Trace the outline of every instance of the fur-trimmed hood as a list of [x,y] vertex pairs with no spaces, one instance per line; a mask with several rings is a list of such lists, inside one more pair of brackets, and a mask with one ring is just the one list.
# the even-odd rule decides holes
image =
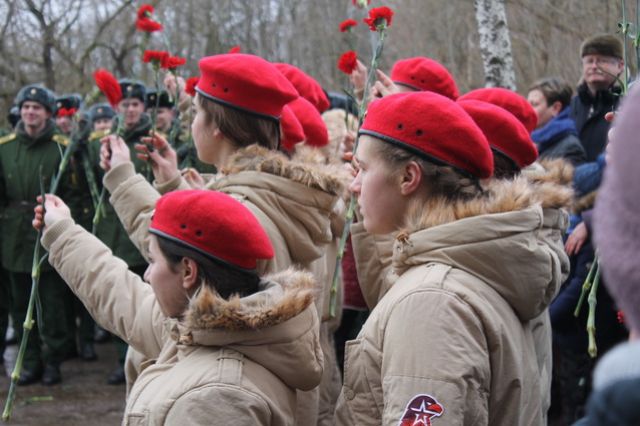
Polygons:
[[318,320],[313,301],[315,281],[310,273],[290,269],[266,277],[262,281],[258,292],[243,298],[235,297],[225,300],[207,287],[203,287],[192,299],[182,320],[169,320],[171,336],[179,343],[180,351],[187,352],[199,346],[210,346],[227,347],[237,351],[268,369],[290,386],[299,389],[309,389],[316,386],[322,374],[323,359],[318,336]]
[[332,241],[331,218],[336,203],[344,190],[344,182],[323,165],[304,163],[289,159],[283,154],[252,145],[235,153],[221,170],[221,177],[215,181],[212,189],[233,194],[238,197],[243,197],[265,214],[278,230],[285,242],[294,263],[305,265],[323,255],[325,245]]
[[412,267],[431,262],[438,262],[466,271],[485,282],[505,299],[523,321],[531,320],[537,316],[549,305],[562,280],[562,274],[556,251],[540,236],[544,229],[544,216],[540,198],[527,178],[522,176],[511,180],[493,180],[488,183],[486,192],[482,197],[468,201],[451,202],[441,199],[434,199],[422,205],[415,205],[408,217],[406,229],[399,233],[394,244],[393,263],[394,273],[400,275]]

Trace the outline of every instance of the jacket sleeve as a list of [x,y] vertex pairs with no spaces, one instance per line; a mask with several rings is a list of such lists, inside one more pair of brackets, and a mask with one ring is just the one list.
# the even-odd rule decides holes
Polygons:
[[188,425],[209,425],[213,424],[243,426],[270,425],[274,423],[269,407],[265,401],[257,395],[245,389],[232,385],[217,383],[211,385],[191,390],[180,397],[175,401],[167,414],[164,424],[184,424],[188,418]]
[[381,378],[384,408],[382,424],[387,426],[403,424],[402,419],[416,419],[415,415],[421,415],[421,402],[427,397],[435,400],[442,410],[439,416],[443,424],[458,425],[475,425],[488,424],[488,395],[491,379],[489,355],[484,332],[482,325],[471,307],[455,295],[439,290],[432,289],[409,294],[392,306],[384,332]]
[[150,357],[155,357],[159,354],[163,344],[163,316],[150,286],[143,283],[139,276],[129,271],[126,263],[112,254],[108,247],[87,231],[69,219],[64,219],[47,228],[43,235],[42,244],[49,252],[49,261],[86,307],[94,319],[102,326],[120,337],[137,350]]
[[110,201],[130,239],[147,261],[149,257],[148,245],[149,241],[149,234],[148,230],[156,203],[161,196],[142,175],[136,173],[132,163],[126,163],[118,166],[109,171],[104,177],[104,184],[111,194]]
[[351,234],[353,251],[356,265],[357,274],[363,296],[369,308],[373,309],[388,290],[388,282],[386,278],[391,268],[391,262],[394,238],[391,234],[382,236],[369,234],[364,228],[362,221],[351,225]]

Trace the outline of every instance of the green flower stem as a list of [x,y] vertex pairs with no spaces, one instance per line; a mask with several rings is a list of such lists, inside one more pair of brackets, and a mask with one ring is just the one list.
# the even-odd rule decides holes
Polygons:
[[[23,331],[15,365],[11,375],[10,387],[3,411],[2,418],[5,422],[10,420],[16,395],[17,383],[20,377],[22,370],[24,357],[30,333],[34,325],[33,315],[38,295],[38,287],[41,270],[41,266],[47,255],[40,257],[40,242],[42,231],[38,229],[32,264],[32,269],[31,273],[32,281],[31,291],[26,314],[23,326]],[[40,190],[44,208],[45,191],[44,188],[44,180],[42,172],[42,167],[40,167]]]
[[169,144],[173,147],[175,147],[175,142],[179,133],[180,129],[180,113],[179,104],[180,92],[181,92],[177,74],[176,69],[169,69],[174,78],[176,82],[176,91],[174,101],[174,106],[175,116],[173,120],[169,136]]
[[622,25],[621,29],[622,41],[623,52],[624,64],[624,81],[622,82],[623,90],[623,95],[626,95],[628,92],[628,83],[629,79],[628,72],[627,49],[626,48],[629,25],[626,18],[626,0],[621,0],[622,12]]
[[[346,215],[346,219],[342,235],[339,242],[338,252],[336,258],[336,262],[330,290],[330,317],[335,319],[337,306],[337,294],[341,268],[341,264],[344,254],[346,243],[350,233],[350,229],[355,213],[355,209],[357,204],[355,196],[352,193]],[[386,26],[380,24],[379,29],[379,37],[372,59],[363,93],[362,99],[359,105],[358,116],[358,130],[362,125],[368,101],[369,93],[369,87],[372,85],[375,78],[378,60],[382,53],[386,30]],[[357,135],[352,152],[355,156],[359,141],[359,135]]]
[[588,346],[588,353],[594,359],[597,355],[597,349],[595,335],[595,311],[597,303],[597,293],[600,281],[600,267],[599,262],[597,259],[593,262],[597,265],[593,284],[589,293],[588,299],[589,311],[587,320]]
[[588,273],[587,277],[583,283],[581,293],[576,307],[574,311],[574,316],[578,318],[580,311],[585,299],[591,288],[597,268],[597,253]]

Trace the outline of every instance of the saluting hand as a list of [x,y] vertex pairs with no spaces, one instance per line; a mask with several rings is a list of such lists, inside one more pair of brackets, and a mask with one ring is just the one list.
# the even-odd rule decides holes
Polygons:
[[137,157],[144,161],[150,162],[156,183],[163,183],[171,180],[177,177],[180,173],[177,164],[177,155],[175,151],[169,144],[166,139],[157,133],[154,133],[149,137],[140,138],[143,144],[136,144],[135,147],[138,152]]
[[372,88],[371,95],[372,99],[384,97],[395,93],[399,93],[399,89],[397,85],[383,72],[379,70],[376,70],[377,80]]
[[111,134],[104,137],[100,140],[101,144],[100,157],[100,165],[103,170],[108,171],[112,168],[127,162],[131,162],[129,147],[126,144],[122,138],[116,135]]
[[34,209],[34,218],[32,222],[33,227],[37,230],[39,230],[46,226],[50,226],[62,219],[71,218],[70,208],[59,197],[52,194],[45,194],[44,209],[42,203],[43,203],[42,196],[38,196],[37,199],[38,204]]

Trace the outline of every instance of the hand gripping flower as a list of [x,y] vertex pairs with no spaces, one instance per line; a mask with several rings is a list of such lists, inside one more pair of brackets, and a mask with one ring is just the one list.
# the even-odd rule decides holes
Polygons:
[[[391,24],[394,11],[387,7],[380,7],[369,10],[369,17],[364,20],[369,26],[371,30],[378,32],[378,39],[374,49],[362,99],[359,105],[358,112],[358,129],[362,124],[367,105],[369,87],[371,86],[375,77],[378,61],[382,54],[386,32]],[[333,319],[336,315],[336,310],[338,283],[340,276],[340,272],[346,244],[350,231],[350,227],[353,221],[356,204],[356,198],[352,194],[346,214],[344,229],[340,240],[330,293],[330,315]],[[356,138],[352,151],[352,155],[355,154],[358,144],[358,138]],[[365,3],[358,0],[358,4]],[[357,0],[353,0],[355,5]]]

